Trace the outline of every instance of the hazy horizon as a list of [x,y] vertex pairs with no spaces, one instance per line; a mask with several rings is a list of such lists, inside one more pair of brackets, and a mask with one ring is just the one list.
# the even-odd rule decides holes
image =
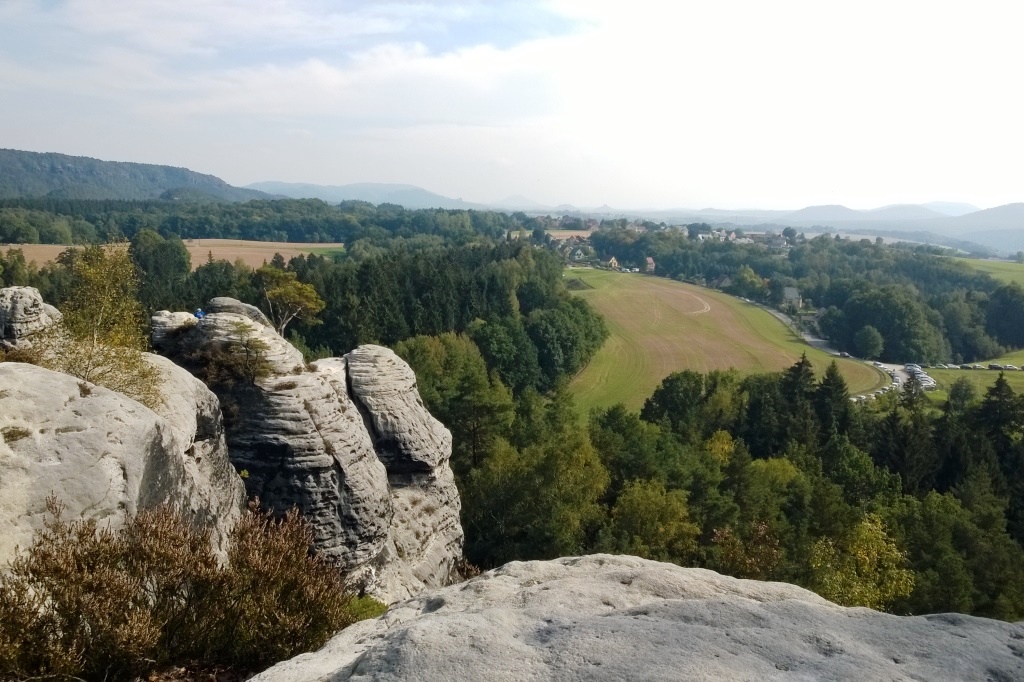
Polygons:
[[0,147],[185,167],[243,186],[260,180],[337,185],[365,182],[411,184],[448,197],[488,204],[518,194],[540,204],[654,210],[678,209],[783,210],[834,203],[861,210],[897,204],[962,201],[983,208],[1024,201],[1017,168],[1024,149],[1015,67],[1024,61],[1013,3],[996,1],[979,7],[919,2],[856,4],[725,2],[691,8],[644,0],[627,4],[578,0],[515,2],[330,2],[326,0],[166,0],[10,0],[0,8]]

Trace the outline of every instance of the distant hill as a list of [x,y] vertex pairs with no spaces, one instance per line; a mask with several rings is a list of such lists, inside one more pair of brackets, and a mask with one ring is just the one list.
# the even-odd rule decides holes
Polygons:
[[795,222],[800,224],[839,221],[855,221],[865,219],[863,213],[840,205],[823,205],[821,206],[810,206],[777,218],[782,222]]
[[958,216],[982,210],[975,206],[970,204],[955,202],[938,202],[929,202],[921,205],[926,208],[948,216]]
[[43,197],[71,199],[108,199],[131,200],[156,199],[169,192],[180,200],[193,200],[205,198],[227,201],[242,201],[273,198],[266,193],[234,187],[214,176],[195,172],[187,169],[160,165],[107,161],[55,153],[41,153],[4,149],[0,149],[0,199],[34,198]]
[[1024,203],[1012,203],[987,209],[956,217],[945,219],[945,224],[961,229],[975,230],[979,229],[1000,230],[1024,230]]
[[367,183],[350,184],[338,186],[266,181],[249,184],[246,188],[294,198],[315,198],[332,203],[350,200],[366,201],[375,204],[388,203],[397,204],[409,209],[432,208],[455,209],[487,209],[492,207],[443,196],[413,185],[401,184]]
[[873,220],[923,220],[944,217],[944,214],[921,205],[903,204],[897,204],[862,212],[866,218]]

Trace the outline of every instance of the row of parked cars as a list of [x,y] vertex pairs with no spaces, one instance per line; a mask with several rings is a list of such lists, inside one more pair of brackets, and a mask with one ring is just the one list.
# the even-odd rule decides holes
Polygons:
[[919,365],[913,363],[909,363],[904,366],[906,371],[917,379],[921,386],[925,390],[931,390],[937,387],[936,381],[925,372]]
[[877,398],[887,393],[900,390],[899,377],[895,377],[896,381],[893,383],[885,386],[871,393],[863,395],[853,396],[850,399],[851,402],[860,402]]
[[995,363],[991,363],[986,366],[979,364],[947,364],[925,365],[926,368],[947,369],[978,370],[982,370],[986,369],[1004,371],[1020,371],[1017,366],[1010,364],[1003,365]]

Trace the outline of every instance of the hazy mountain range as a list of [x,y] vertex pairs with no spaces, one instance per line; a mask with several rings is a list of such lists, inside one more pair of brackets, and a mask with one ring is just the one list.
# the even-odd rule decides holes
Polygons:
[[335,186],[267,181],[237,188],[214,176],[163,165],[105,161],[84,157],[0,149],[0,200],[41,197],[67,199],[165,199],[183,201],[245,201],[253,199],[314,198],[333,203],[349,200],[398,204],[410,209],[429,208],[523,211],[536,214],[573,215],[600,218],[638,218],[670,223],[708,222],[712,224],[742,226],[751,229],[781,229],[788,226],[811,232],[827,231],[909,238],[919,234],[920,240],[960,245],[966,242],[982,245],[1003,254],[1024,250],[1024,202],[981,210],[968,204],[945,202],[891,205],[869,210],[855,210],[839,205],[810,206],[798,210],[720,209],[716,208],[655,210],[617,208],[609,206],[579,207],[568,204],[548,206],[517,194],[485,205],[448,197],[412,185],[400,184],[363,183]]

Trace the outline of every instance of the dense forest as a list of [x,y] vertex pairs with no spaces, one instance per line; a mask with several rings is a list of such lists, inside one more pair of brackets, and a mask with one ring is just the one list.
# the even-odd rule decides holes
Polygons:
[[[929,247],[905,248],[868,240],[850,241],[823,235],[810,240],[799,238],[790,228],[785,248],[766,248],[760,244],[694,240],[687,231],[665,230],[639,233],[623,229],[607,229],[592,233],[590,241],[602,257],[616,256],[622,262],[643,263],[647,255],[656,259],[658,275],[720,287],[731,293],[781,307],[786,287],[797,287],[807,307],[826,310],[816,324],[837,348],[865,358],[878,358],[893,362],[970,362],[1000,356],[1006,349],[1024,347],[1024,291],[1017,285],[1005,285]],[[708,226],[692,225],[690,231],[696,232]]]
[[545,398],[529,390],[514,398],[495,377],[488,378],[486,361],[468,336],[449,334],[403,341],[397,349],[416,369],[425,402],[454,433],[453,463],[462,493],[468,559],[486,568],[508,561],[606,551],[710,568],[739,577],[793,581],[838,602],[908,613],[956,611],[1013,620],[1024,618],[1024,451],[1020,439],[1024,403],[1001,378],[984,396],[976,396],[968,383],[958,382],[941,412],[929,407],[918,385],[871,404],[851,404],[843,378],[834,366],[818,381],[805,358],[783,373],[740,377],[732,372],[680,372],[667,377],[637,415],[619,406],[591,413],[587,425],[580,424],[567,392],[557,390]]
[[[491,372],[517,391],[529,388],[545,391],[579,371],[608,336],[602,319],[582,300],[569,296],[562,283],[562,262],[556,255],[519,240],[411,249],[401,239],[395,248],[366,250],[340,259],[313,255],[294,258],[288,263],[276,257],[269,267],[294,275],[300,283],[311,285],[326,305],[315,319],[294,321],[288,338],[311,357],[343,354],[363,342],[393,345],[412,336],[462,332],[470,334],[489,360]],[[162,309],[193,310],[215,296],[229,296],[258,305],[265,305],[260,273],[240,263],[212,260],[191,271],[190,257],[180,238],[165,239],[150,229],[138,231],[130,243],[130,254],[140,274],[140,299],[147,313]],[[40,270],[27,263],[17,249],[0,256],[0,278],[4,285],[31,285],[39,289],[46,300],[58,305],[69,298],[71,281],[65,258]]]

